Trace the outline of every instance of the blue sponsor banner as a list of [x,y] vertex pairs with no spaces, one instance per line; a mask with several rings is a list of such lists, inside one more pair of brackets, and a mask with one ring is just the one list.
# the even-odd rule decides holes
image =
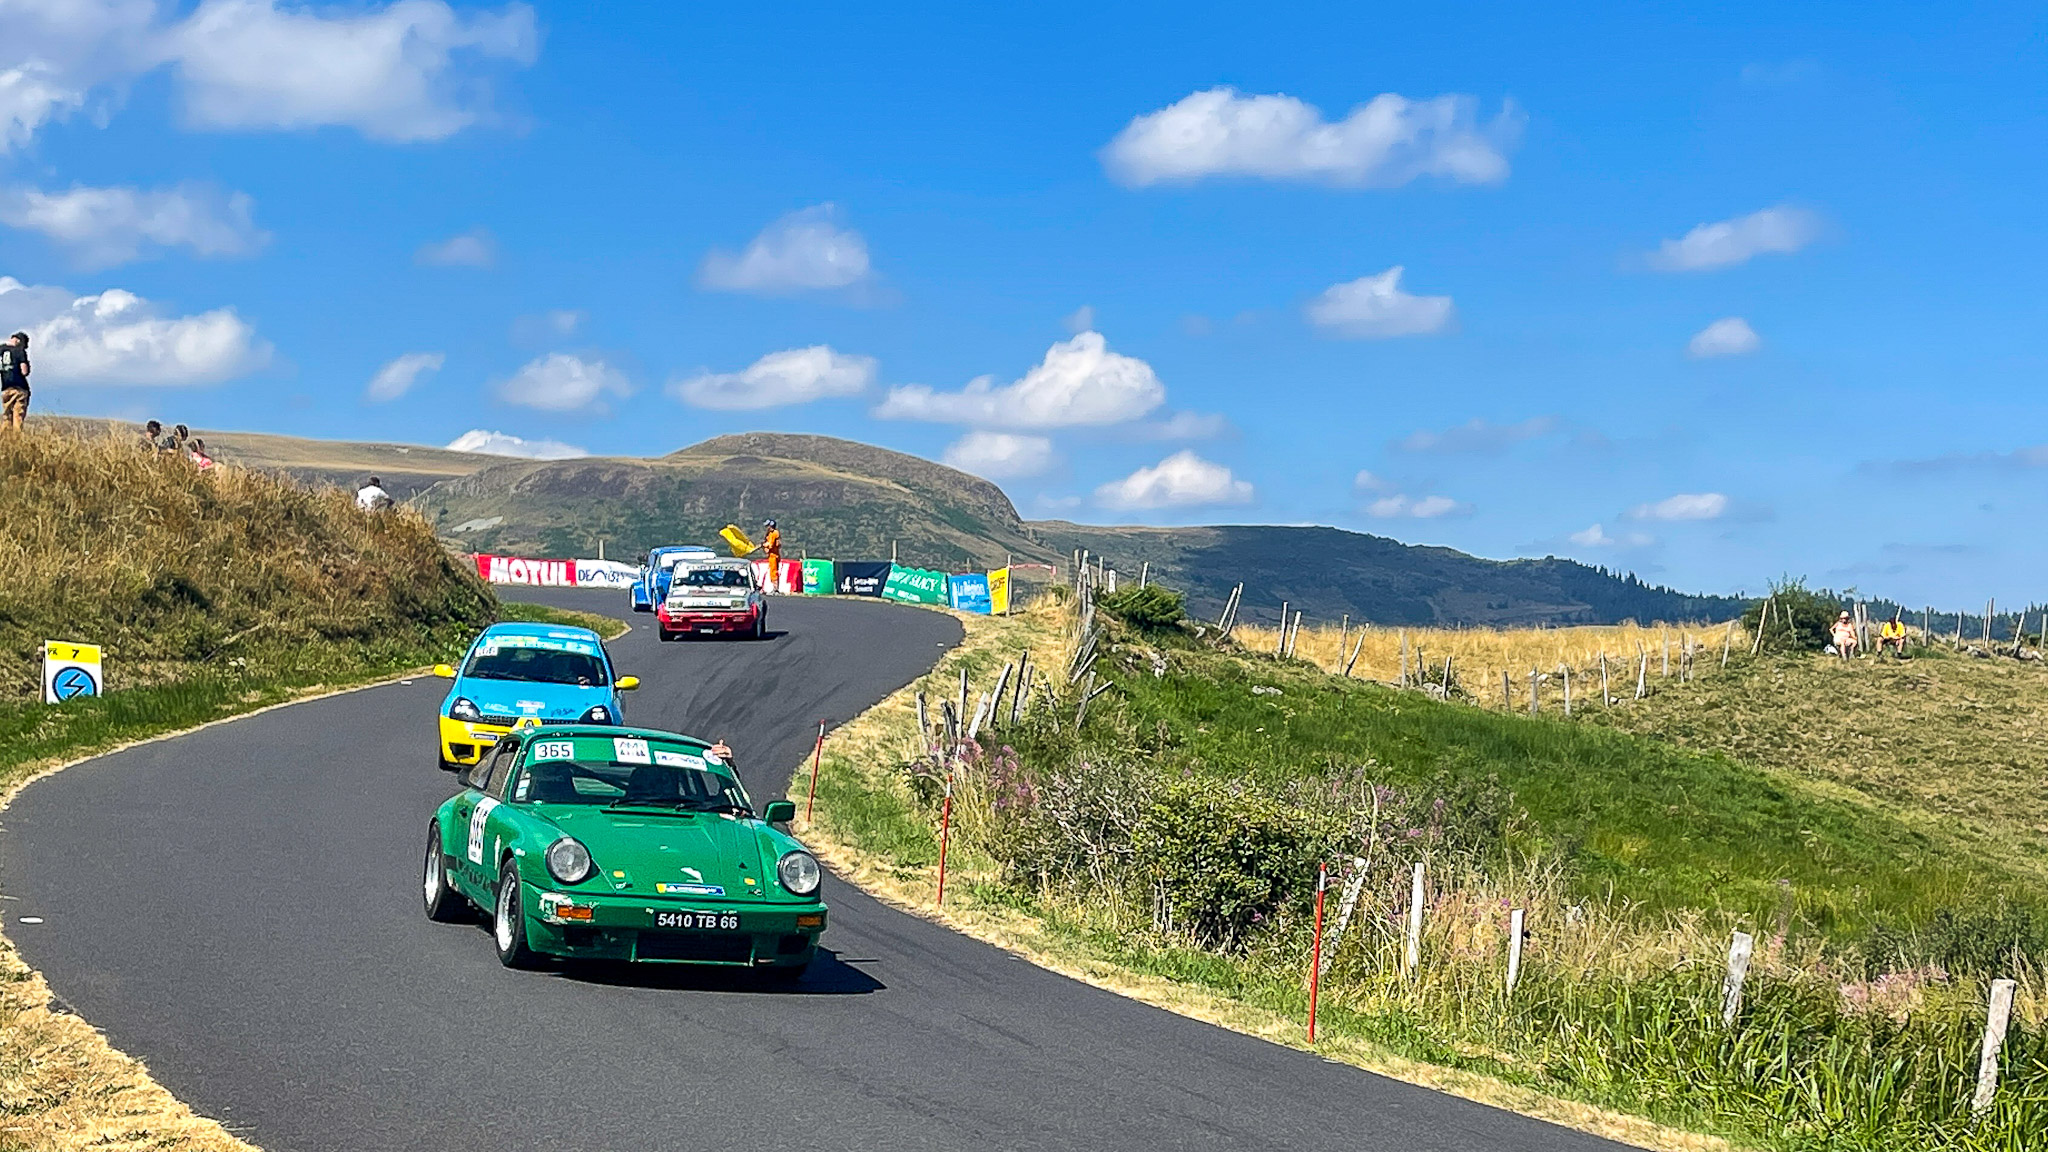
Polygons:
[[985,573],[951,575],[949,579],[951,606],[957,610],[981,614],[992,614],[992,602],[989,581]]

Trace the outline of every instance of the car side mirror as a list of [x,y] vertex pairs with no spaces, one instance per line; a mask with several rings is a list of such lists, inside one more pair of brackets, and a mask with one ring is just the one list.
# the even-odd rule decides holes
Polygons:
[[455,670],[451,665],[444,663],[434,665],[433,671],[433,675],[437,677],[451,679],[455,677]]
[[792,801],[784,800],[769,802],[765,807],[763,819],[769,823],[786,823],[794,820],[796,815],[796,807]]
[[625,691],[635,690],[640,687],[640,681],[637,676],[621,676],[617,681],[616,687],[620,690]]

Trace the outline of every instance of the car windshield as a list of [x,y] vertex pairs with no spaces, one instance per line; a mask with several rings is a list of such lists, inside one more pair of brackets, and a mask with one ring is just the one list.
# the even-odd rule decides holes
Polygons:
[[732,777],[706,769],[657,764],[548,760],[530,764],[514,788],[514,801],[618,807],[646,807],[752,816],[754,811],[742,787]]
[[717,588],[731,588],[746,589],[751,587],[751,580],[748,574],[736,568],[719,567],[695,569],[677,574],[676,582],[679,586]]
[[608,686],[610,680],[604,660],[598,654],[550,647],[499,645],[487,641],[478,647],[464,671],[466,678],[534,682],[596,687]]
[[658,566],[665,570],[672,570],[684,563],[703,559],[705,554],[700,552],[693,554],[685,552],[666,554],[659,558]]

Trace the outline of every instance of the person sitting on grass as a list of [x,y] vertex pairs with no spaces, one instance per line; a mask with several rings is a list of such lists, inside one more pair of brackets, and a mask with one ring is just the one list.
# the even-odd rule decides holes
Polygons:
[[1889,647],[1898,659],[1905,659],[1907,629],[1899,615],[1895,614],[1893,618],[1882,625],[1880,629],[1878,654],[1880,658]]
[[158,421],[153,419],[146,422],[142,429],[140,436],[140,447],[145,451],[153,453],[159,451],[159,443],[163,433],[162,424]]
[[1845,660],[1852,658],[1858,645],[1857,633],[1848,611],[1842,611],[1831,628],[1832,646],[1836,654]]
[[362,511],[374,512],[392,507],[394,503],[393,499],[381,484],[381,479],[376,476],[370,476],[366,484],[355,494],[356,506]]

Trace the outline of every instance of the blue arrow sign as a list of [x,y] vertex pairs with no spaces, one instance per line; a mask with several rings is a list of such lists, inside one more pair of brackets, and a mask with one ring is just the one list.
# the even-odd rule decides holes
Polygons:
[[58,700],[66,700],[81,696],[96,696],[98,692],[98,684],[92,674],[87,669],[76,667],[68,667],[55,672],[52,683],[53,691]]

